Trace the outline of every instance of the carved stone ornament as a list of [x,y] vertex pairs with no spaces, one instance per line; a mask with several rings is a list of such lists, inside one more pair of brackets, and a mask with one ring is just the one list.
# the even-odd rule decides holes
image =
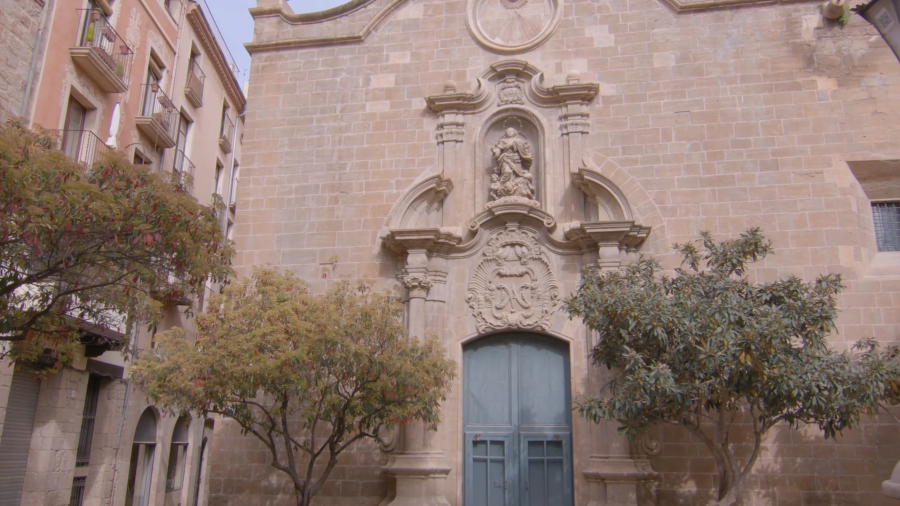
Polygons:
[[524,102],[525,93],[521,82],[514,78],[506,78],[498,83],[498,105],[523,104]]
[[467,26],[474,39],[484,47],[495,52],[508,54],[528,51],[544,43],[555,31],[559,24],[562,8],[562,0],[469,0],[467,8]]
[[427,294],[428,290],[433,286],[433,283],[427,274],[421,274],[417,273],[415,274],[402,275],[401,281],[408,290],[411,297],[415,297],[424,298]]
[[510,127],[506,129],[503,137],[490,149],[496,165],[493,170],[490,187],[490,201],[497,201],[508,197],[522,198],[530,201],[534,200],[535,193],[534,178],[530,170],[534,160],[530,143],[514,128]]
[[483,258],[475,269],[469,284],[466,300],[475,318],[479,332],[512,328],[550,330],[551,318],[560,305],[560,287],[550,267],[548,260],[535,235],[525,230],[513,228],[501,231],[488,242],[483,252]]

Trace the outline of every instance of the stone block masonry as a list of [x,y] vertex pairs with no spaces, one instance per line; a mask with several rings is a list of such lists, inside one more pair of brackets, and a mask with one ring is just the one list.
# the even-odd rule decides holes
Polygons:
[[[859,338],[873,336],[885,343],[900,343],[900,253],[877,251],[870,199],[851,167],[853,162],[900,160],[900,64],[874,29],[856,15],[844,26],[822,19],[816,2],[768,3],[729,9],[678,12],[662,0],[565,0],[554,33],[541,44],[503,53],[471,35],[468,0],[375,0],[325,20],[285,16],[281,1],[265,0],[257,11],[237,224],[237,271],[246,275],[254,265],[270,264],[297,271],[320,291],[336,276],[367,277],[392,290],[400,277],[420,268],[437,280],[423,301],[428,329],[443,338],[450,356],[460,364],[464,347],[481,336],[466,300],[470,279],[483,254],[473,245],[497,234],[498,219],[467,228],[489,197],[493,114],[517,110],[509,125],[525,132],[516,121],[537,125],[528,139],[545,160],[534,169],[543,196],[539,206],[558,221],[556,229],[520,222],[538,230],[563,295],[575,289],[580,268],[598,260],[597,248],[580,256],[562,250],[577,222],[603,221],[585,211],[592,203],[572,181],[579,168],[599,174],[617,188],[629,220],[653,229],[639,249],[672,269],[679,264],[669,245],[695,239],[703,229],[723,238],[760,225],[777,250],[747,275],[756,282],[794,274],[809,280],[824,272],[841,273],[846,285],[834,347],[844,349]],[[900,456],[900,423],[881,415],[833,442],[824,442],[813,428],[774,431],[740,500],[746,506],[888,505],[879,488]],[[257,445],[225,423],[217,423],[210,503],[229,505],[289,503],[291,488],[264,460]],[[680,431],[665,427],[652,434],[660,449],[647,457],[658,476],[655,499],[661,505],[703,504],[711,498],[715,468],[704,447]],[[573,421],[574,505],[619,503],[586,474],[599,463],[632,451],[615,440],[615,429]],[[338,466],[336,482],[318,500],[326,504],[376,505],[393,495],[393,480],[379,473],[387,457],[370,447]],[[436,444],[450,469],[443,496],[453,506],[464,505],[463,383],[458,379],[445,405]],[[421,252],[386,244],[413,189],[437,175],[452,182],[451,190],[436,190],[404,228],[438,230],[462,241]],[[585,362],[590,335],[558,314],[547,333],[570,342],[574,396],[601,383]],[[597,84],[596,95],[577,107],[541,104],[540,89]],[[491,69],[511,60],[525,62],[540,78],[509,71],[510,78],[522,81],[522,96],[508,94],[501,105],[495,93],[506,74]],[[464,105],[441,112],[440,100]]]
[[32,56],[35,50],[34,46],[44,4],[44,0],[0,0],[0,70],[0,121],[5,122],[8,118],[21,114]]

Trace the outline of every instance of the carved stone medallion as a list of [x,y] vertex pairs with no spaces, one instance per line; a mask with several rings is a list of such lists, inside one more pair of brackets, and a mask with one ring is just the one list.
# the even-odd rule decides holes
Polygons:
[[545,42],[556,30],[561,16],[562,0],[469,0],[467,11],[467,25],[474,39],[480,44],[488,49],[501,53],[510,54],[528,51]]
[[546,254],[533,233],[520,229],[514,228],[501,231],[490,240],[483,251],[483,258],[475,269],[468,286],[467,303],[475,318],[479,332],[512,328],[549,330],[551,326],[550,319],[560,305],[560,287],[551,269]]
[[498,83],[498,105],[519,104],[524,104],[524,91],[521,82],[514,78],[506,78]]

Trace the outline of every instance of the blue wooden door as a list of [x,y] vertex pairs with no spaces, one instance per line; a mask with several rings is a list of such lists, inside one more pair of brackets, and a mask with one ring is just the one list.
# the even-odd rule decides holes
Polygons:
[[503,334],[482,339],[464,348],[464,488],[465,506],[572,506],[571,409],[568,347],[563,343],[539,336],[526,334]]

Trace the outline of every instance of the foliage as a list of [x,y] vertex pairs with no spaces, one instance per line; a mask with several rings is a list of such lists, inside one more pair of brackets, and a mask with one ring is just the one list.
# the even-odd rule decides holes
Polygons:
[[156,299],[169,300],[200,293],[208,279],[223,282],[231,271],[232,243],[222,235],[216,213],[223,205],[203,206],[176,185],[141,166],[133,166],[117,153],[105,155],[89,169],[54,148],[55,140],[44,133],[28,131],[18,124],[10,123],[0,128],[0,339],[15,342],[10,351],[15,358],[31,360],[47,345],[64,352],[78,342],[83,320],[107,328],[119,328],[124,321],[154,324],[160,316],[161,304]]
[[408,339],[400,319],[402,308],[396,298],[372,293],[364,284],[355,290],[345,280],[322,296],[309,295],[307,286],[292,274],[261,267],[251,278],[231,285],[210,301],[209,312],[197,316],[197,341],[189,342],[180,328],[161,334],[155,349],[136,360],[132,376],[156,403],[171,409],[216,413],[232,418],[269,449],[272,466],[290,476],[299,506],[308,506],[337,463],[339,455],[357,441],[366,438],[378,439],[391,427],[418,419],[433,427],[438,423],[438,411],[454,369],[434,339],[420,343]]
[[[733,505],[739,486],[754,466],[765,434],[780,421],[795,429],[802,423],[817,424],[827,439],[858,424],[862,414],[876,413],[882,399],[897,396],[900,373],[897,347],[881,349],[875,340],[859,341],[851,354],[831,350],[825,338],[835,329],[836,298],[842,288],[840,275],[824,274],[809,283],[792,276],[767,283],[752,283],[744,277],[748,265],[772,253],[771,243],[755,227],[734,240],[717,242],[707,233],[702,233],[702,247],[694,243],[674,245],[685,260],[673,277],[661,276],[658,263],[644,258],[622,272],[585,272],[577,292],[566,300],[567,310],[600,334],[599,344],[592,350],[592,361],[613,371],[604,398],[582,398],[577,410],[592,421],[616,419],[631,440],[655,423],[679,425],[702,441],[714,457],[718,475],[718,506]],[[752,450],[748,456],[735,452],[735,425],[752,423]]]

